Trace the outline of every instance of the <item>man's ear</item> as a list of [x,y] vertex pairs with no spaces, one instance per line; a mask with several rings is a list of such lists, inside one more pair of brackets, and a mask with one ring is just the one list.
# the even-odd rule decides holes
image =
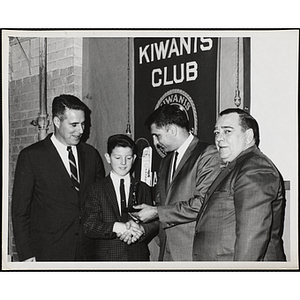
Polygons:
[[254,134],[253,129],[250,128],[246,130],[246,144],[251,144],[254,140]]
[[178,128],[176,128],[178,127],[172,124],[169,125],[169,130],[172,135],[175,136],[177,135]]
[[60,119],[56,116],[54,116],[53,121],[53,125],[54,123],[55,127],[59,128],[60,126]]
[[108,153],[105,153],[104,155],[108,164],[110,164],[111,163],[110,156]]

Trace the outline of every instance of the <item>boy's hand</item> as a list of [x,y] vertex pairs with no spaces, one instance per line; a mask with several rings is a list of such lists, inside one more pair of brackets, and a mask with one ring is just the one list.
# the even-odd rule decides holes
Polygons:
[[114,223],[123,224],[119,226],[118,224],[116,229],[114,225],[114,229],[118,230],[117,235],[118,238],[123,241],[127,243],[128,245],[132,243],[135,243],[144,233],[145,232],[143,227],[137,224],[132,220],[129,220],[126,224],[118,222]]

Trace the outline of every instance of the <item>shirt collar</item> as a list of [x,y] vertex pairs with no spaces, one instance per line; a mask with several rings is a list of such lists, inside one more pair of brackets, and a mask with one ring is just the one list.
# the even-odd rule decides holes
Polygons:
[[190,133],[188,137],[185,141],[176,151],[177,153],[178,151],[178,161],[180,161],[180,160],[189,146],[192,141],[194,137],[193,134]]
[[240,158],[247,154],[247,153],[255,151],[255,150],[259,148],[255,145],[254,145],[250,147],[240,153],[235,159],[230,162],[221,162],[220,164],[220,168],[223,169],[228,167],[229,166],[233,166],[238,162]]
[[[61,151],[65,151],[67,148],[67,146],[63,144],[56,138],[55,134],[52,134],[51,139],[51,140],[58,150],[59,149]],[[77,149],[76,146],[71,146],[73,151]]]
[[110,175],[112,180],[116,182],[118,182],[121,180],[119,179],[124,179],[125,184],[130,183],[131,180],[130,175],[129,173],[124,176],[121,176],[112,171],[110,171]]

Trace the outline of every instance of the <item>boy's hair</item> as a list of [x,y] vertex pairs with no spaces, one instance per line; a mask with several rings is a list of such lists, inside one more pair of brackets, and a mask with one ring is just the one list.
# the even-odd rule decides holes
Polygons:
[[115,147],[128,147],[132,149],[133,154],[136,154],[136,146],[134,142],[128,135],[124,134],[116,134],[109,137],[107,143],[107,153],[110,155]]
[[180,106],[176,105],[165,104],[156,109],[147,119],[145,123],[145,125],[149,130],[152,124],[154,124],[159,128],[163,127],[164,126],[173,124],[185,129],[189,132],[189,121],[185,112],[185,111],[180,108]]
[[88,112],[88,108],[80,99],[75,96],[66,94],[61,94],[63,95],[58,96],[53,99],[52,106],[52,117],[54,118],[55,116],[61,119],[62,117],[63,119],[64,115],[66,109],[81,110],[85,112],[85,113]]

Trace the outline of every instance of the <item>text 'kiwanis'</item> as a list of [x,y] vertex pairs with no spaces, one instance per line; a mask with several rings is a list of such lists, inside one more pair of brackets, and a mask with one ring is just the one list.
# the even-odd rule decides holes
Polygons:
[[[180,56],[196,53],[200,50],[203,51],[209,51],[213,46],[213,42],[211,38],[195,37],[194,38],[188,37],[178,39],[174,38],[165,40],[158,43],[149,44],[143,47],[139,47],[139,64],[149,63],[162,60],[169,59],[175,56],[179,57]],[[198,78],[199,72],[198,62],[194,61],[189,61],[177,65],[165,66],[162,68],[154,68],[151,73],[151,85],[154,87],[166,86],[168,85],[179,84],[183,82],[195,81]]]

